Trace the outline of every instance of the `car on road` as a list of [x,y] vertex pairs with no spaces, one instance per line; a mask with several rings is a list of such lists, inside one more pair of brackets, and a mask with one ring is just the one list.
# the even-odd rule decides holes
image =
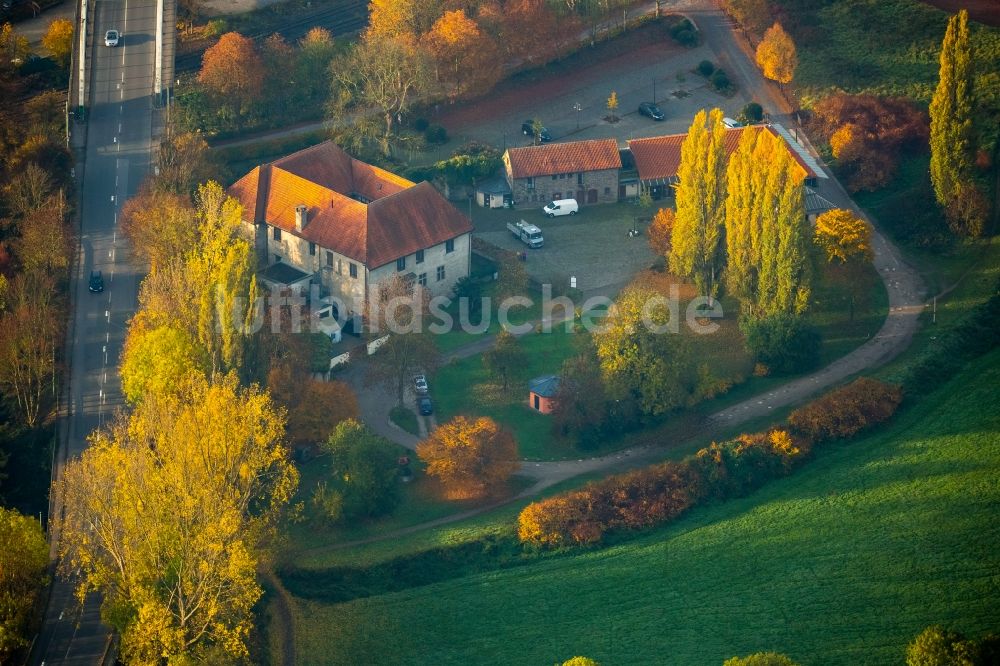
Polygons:
[[99,293],[104,291],[104,282],[101,270],[93,270],[90,275],[88,287],[89,291],[93,293]]
[[431,399],[427,396],[423,396],[418,398],[417,402],[418,410],[421,415],[428,416],[433,414],[433,405]]
[[413,379],[414,383],[414,387],[417,393],[421,395],[426,395],[429,390],[428,382],[425,375],[416,375]]
[[121,41],[121,37],[120,33],[116,30],[112,29],[107,31],[105,35],[105,45],[108,47],[117,47]]
[[[528,120],[522,123],[521,130],[525,136],[535,137],[535,131],[533,121]],[[541,143],[549,142],[552,140],[551,136],[545,127],[541,127],[538,134],[538,138]]]
[[656,121],[660,121],[664,120],[664,114],[660,108],[655,103],[649,102],[644,102],[639,105],[638,110],[640,114],[648,117]]

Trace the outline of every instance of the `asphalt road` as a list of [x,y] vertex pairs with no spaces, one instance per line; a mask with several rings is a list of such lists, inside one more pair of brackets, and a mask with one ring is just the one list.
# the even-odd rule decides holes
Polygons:
[[[135,310],[140,274],[130,265],[128,251],[119,232],[118,215],[122,203],[131,196],[149,171],[155,115],[152,98],[155,20],[155,0],[104,0],[96,5],[96,14],[92,16],[93,43],[89,50],[90,100],[86,127],[77,122],[72,129],[77,160],[76,173],[80,183],[81,224],[77,273],[72,284],[73,304],[68,414],[64,420],[64,445],[57,459],[53,478],[58,477],[67,460],[78,457],[87,445],[87,435],[109,420],[122,404],[118,364],[127,321]],[[98,599],[92,595],[81,609],[72,593],[76,581],[55,580],[33,664],[98,664],[105,652],[110,631],[100,623]],[[90,293],[87,286],[92,269],[103,272],[105,288],[103,293]],[[117,48],[104,47],[103,34],[110,28],[123,32],[124,42]],[[53,515],[62,511],[58,496],[53,499]],[[58,543],[58,534],[52,534],[52,544]]]

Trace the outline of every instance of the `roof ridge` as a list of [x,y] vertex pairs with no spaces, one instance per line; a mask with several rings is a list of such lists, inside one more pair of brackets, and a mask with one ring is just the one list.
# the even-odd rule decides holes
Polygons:
[[[302,148],[292,153],[285,155],[266,163],[268,165],[275,165],[280,162],[290,159],[302,153],[315,150],[328,144],[332,144],[337,148],[346,153],[340,146],[334,143],[332,139],[328,139],[316,144]],[[282,169],[287,172],[287,169]]]

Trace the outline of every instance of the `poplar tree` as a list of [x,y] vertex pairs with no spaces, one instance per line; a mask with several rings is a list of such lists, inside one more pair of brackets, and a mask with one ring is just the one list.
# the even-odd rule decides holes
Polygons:
[[973,143],[972,138],[972,60],[966,11],[962,10],[949,20],[940,55],[939,83],[930,105],[930,146],[931,150],[930,171],[936,197],[957,230],[966,232],[969,225],[955,222],[962,214],[959,200],[968,194],[972,184]]
[[700,293],[712,298],[718,291],[717,277],[723,262],[722,235],[725,217],[725,162],[723,112],[717,108],[708,113],[702,110],[697,113],[681,148],[681,160],[678,172],[679,183],[676,190],[677,213],[673,235],[673,251],[670,257],[671,270],[676,274],[693,279]]
[[728,292],[745,303],[755,290],[757,257],[751,239],[760,235],[758,231],[751,231],[755,221],[753,211],[756,192],[755,165],[754,161],[758,132],[744,129],[737,149],[730,158],[726,178],[727,194],[725,211],[726,248],[727,252],[726,284]]

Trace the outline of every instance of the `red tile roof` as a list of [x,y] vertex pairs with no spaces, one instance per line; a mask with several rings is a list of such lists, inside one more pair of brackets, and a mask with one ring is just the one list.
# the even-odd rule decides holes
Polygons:
[[617,142],[613,139],[604,139],[551,144],[508,149],[505,159],[509,166],[513,178],[521,178],[622,168]]
[[[628,141],[636,166],[640,180],[652,180],[671,179],[676,177],[680,164],[681,146],[687,134],[677,134],[667,136],[633,139]],[[727,129],[724,136],[724,147],[727,157],[736,151],[744,131],[755,131],[766,130],[785,142],[771,127],[760,126]],[[793,149],[789,151],[808,178],[817,176]]]
[[[390,263],[401,257],[472,231],[471,222],[427,182],[417,184],[378,168],[353,159],[332,142],[325,142],[254,169],[229,188],[228,193],[244,205],[244,218],[255,223],[265,222],[367,265],[371,269]],[[295,230],[295,209],[297,205],[307,205],[307,223],[301,231]],[[352,193],[370,200],[367,204],[351,197]]]

